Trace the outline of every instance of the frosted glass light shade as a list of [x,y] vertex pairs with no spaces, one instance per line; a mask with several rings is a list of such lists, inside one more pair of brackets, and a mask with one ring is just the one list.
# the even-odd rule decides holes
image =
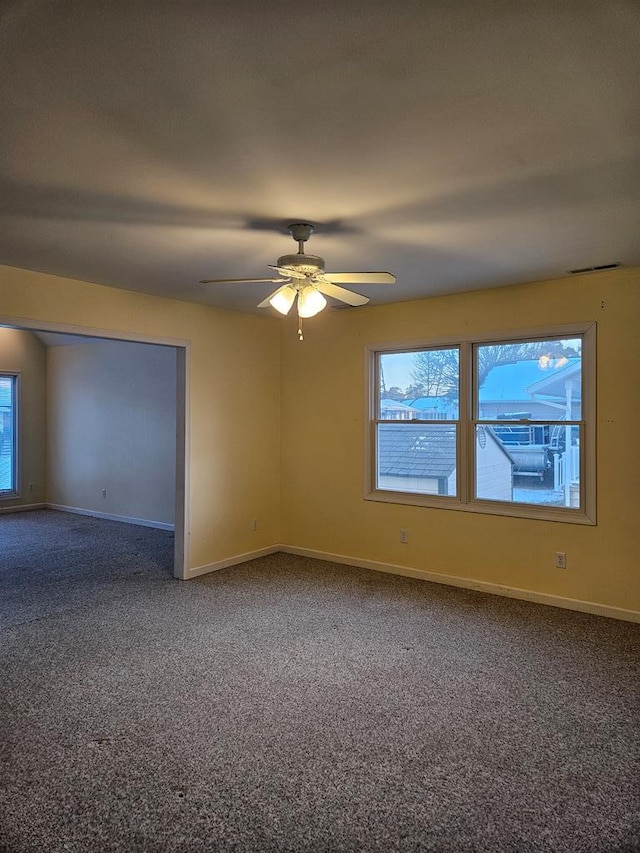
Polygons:
[[287,286],[275,293],[273,297],[269,301],[271,306],[284,315],[288,314],[295,299],[296,291],[293,287]]
[[322,310],[327,304],[326,300],[322,294],[310,285],[305,285],[298,294],[298,315],[302,318],[309,318],[314,316]]

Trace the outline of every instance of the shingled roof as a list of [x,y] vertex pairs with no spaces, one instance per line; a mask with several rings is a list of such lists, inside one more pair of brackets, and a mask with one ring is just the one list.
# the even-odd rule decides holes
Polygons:
[[378,440],[378,463],[379,475],[434,478],[448,477],[455,469],[456,461],[456,433],[455,426],[434,424],[424,425],[387,423],[379,425]]

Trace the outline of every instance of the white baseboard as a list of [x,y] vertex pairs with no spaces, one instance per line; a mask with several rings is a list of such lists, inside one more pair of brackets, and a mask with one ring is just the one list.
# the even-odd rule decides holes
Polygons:
[[491,594],[514,598],[551,606],[632,622],[640,622],[640,612],[592,602],[579,600],[472,579],[454,576],[392,564],[356,558],[293,546],[282,545],[274,549],[287,553],[374,570],[387,573],[413,577],[436,583],[480,591]]
[[47,504],[43,503],[36,503],[32,504],[27,504],[15,505],[4,507],[0,506],[0,514],[9,513],[28,511],[42,509],[47,508]]
[[[338,563],[386,573],[418,578],[426,581],[488,593],[532,602],[631,622],[640,623],[640,612],[603,604],[575,599],[483,581],[387,563],[282,544],[278,544],[243,553],[211,563],[189,569],[186,575],[189,579],[275,553],[280,552]],[[173,531],[174,526],[166,523],[115,515],[55,504],[34,504],[0,508],[0,514],[45,508]]]
[[284,550],[280,545],[266,547],[237,555],[208,564],[193,568],[188,570],[188,579],[192,578],[239,564]]
[[156,528],[164,530],[173,531],[175,528],[173,524],[150,520],[112,514],[75,507],[50,503],[40,505],[49,509],[93,517],[125,523],[141,526]]

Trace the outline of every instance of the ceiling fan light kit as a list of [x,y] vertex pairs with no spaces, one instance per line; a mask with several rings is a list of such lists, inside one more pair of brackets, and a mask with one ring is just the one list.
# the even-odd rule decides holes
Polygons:
[[275,265],[268,265],[277,272],[282,278],[201,280],[203,284],[227,283],[231,281],[238,283],[271,282],[281,284],[278,288],[257,305],[261,308],[270,306],[283,315],[288,314],[297,298],[298,328],[298,338],[303,341],[302,319],[313,317],[325,308],[327,304],[326,295],[352,306],[360,306],[369,303],[369,298],[340,287],[339,283],[356,284],[391,284],[396,282],[396,277],[387,272],[325,273],[325,263],[323,258],[304,253],[304,245],[314,230],[312,224],[299,222],[290,224],[288,229],[294,239],[298,244],[298,253],[281,256]]
[[274,293],[269,300],[269,304],[280,313],[286,316],[289,312],[295,300],[297,292],[292,286],[286,285]]
[[323,295],[312,285],[308,284],[303,287],[298,293],[298,315],[302,318],[309,318],[314,316],[326,307],[327,301]]

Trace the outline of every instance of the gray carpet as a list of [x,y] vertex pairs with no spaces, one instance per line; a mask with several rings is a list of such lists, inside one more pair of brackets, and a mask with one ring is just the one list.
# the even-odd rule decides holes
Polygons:
[[443,851],[640,851],[639,654],[640,626],[287,555],[274,555],[186,583],[171,579],[172,539],[166,532],[48,511],[0,516],[1,708],[0,849],[14,853],[61,851]]

